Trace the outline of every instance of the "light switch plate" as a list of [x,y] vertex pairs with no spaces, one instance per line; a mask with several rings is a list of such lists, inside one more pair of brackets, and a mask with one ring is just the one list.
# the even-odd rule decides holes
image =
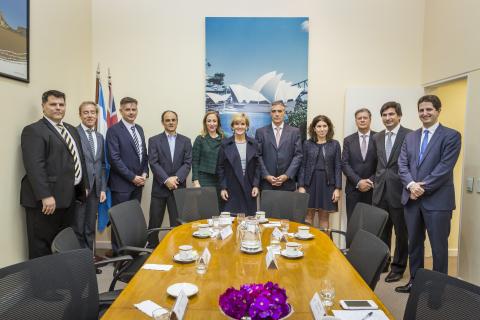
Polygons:
[[479,193],[480,193],[480,178],[477,177],[476,181],[477,183],[476,188],[476,192]]
[[[466,191],[470,192],[474,192],[473,191],[474,178],[472,177],[467,177],[466,180]],[[477,187],[477,192],[478,190],[478,185]],[[478,178],[477,181],[478,183]]]

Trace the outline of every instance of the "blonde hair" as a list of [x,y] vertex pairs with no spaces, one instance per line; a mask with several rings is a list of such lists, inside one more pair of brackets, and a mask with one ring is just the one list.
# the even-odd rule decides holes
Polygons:
[[224,137],[224,133],[221,127],[221,123],[219,113],[216,111],[207,111],[204,116],[202,123],[203,125],[201,133],[200,133],[202,137],[204,137],[208,134],[207,123],[206,125],[207,117],[212,114],[213,114],[216,116],[217,120],[217,127],[216,131],[218,135],[222,138]]
[[232,118],[231,123],[230,125],[233,130],[234,123],[240,121],[242,120],[245,121],[247,127],[247,131],[249,127],[249,119],[246,113],[235,113]]

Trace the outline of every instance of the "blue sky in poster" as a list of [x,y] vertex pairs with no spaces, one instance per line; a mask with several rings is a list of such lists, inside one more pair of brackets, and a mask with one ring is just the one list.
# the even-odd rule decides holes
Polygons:
[[0,10],[3,14],[6,21],[13,29],[17,29],[18,26],[27,27],[27,18],[26,14],[27,0],[2,0],[0,3]]
[[206,17],[206,54],[207,60],[212,66],[206,70],[208,74],[213,75],[216,71],[225,73],[225,84],[237,83],[250,87],[258,77],[268,72],[273,71],[284,73],[283,79],[294,82],[301,81],[307,79],[308,33],[302,27],[302,23],[309,19],[305,17],[293,18],[252,18]]

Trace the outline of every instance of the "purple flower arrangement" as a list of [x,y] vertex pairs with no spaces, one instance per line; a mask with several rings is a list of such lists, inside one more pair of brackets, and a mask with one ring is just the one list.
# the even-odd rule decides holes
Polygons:
[[289,314],[291,310],[290,306],[287,302],[287,297],[285,289],[279,287],[278,285],[271,282],[263,284],[246,284],[241,286],[239,290],[232,287],[227,289],[219,298],[219,304],[222,310],[226,315],[235,319],[242,319],[242,317],[248,317],[254,320],[258,320],[262,319],[273,320],[281,319]]

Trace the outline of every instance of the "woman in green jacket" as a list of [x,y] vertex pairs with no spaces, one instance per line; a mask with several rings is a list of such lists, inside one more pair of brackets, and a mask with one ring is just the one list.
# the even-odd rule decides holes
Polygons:
[[203,118],[203,129],[200,135],[196,139],[193,145],[192,156],[192,179],[194,187],[205,187],[212,186],[218,189],[219,185],[218,177],[216,173],[217,161],[220,144],[224,136],[221,126],[219,115],[216,111],[208,111]]

